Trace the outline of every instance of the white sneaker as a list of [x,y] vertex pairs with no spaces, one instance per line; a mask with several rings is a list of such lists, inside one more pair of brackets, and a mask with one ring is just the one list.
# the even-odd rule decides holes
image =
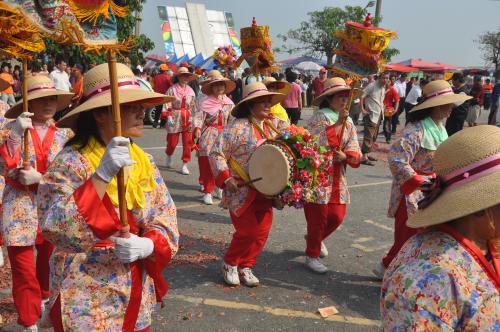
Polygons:
[[328,270],[328,269],[322,262],[320,258],[315,258],[307,256],[305,262],[307,267],[313,271],[317,273],[322,274],[326,273]]
[[220,188],[216,187],[214,191],[214,197],[218,199],[222,199],[222,190]]
[[[323,241],[321,242],[320,257],[321,258],[327,257],[329,253],[327,248]],[[307,234],[306,235],[305,233],[304,238],[307,242]]]
[[380,262],[376,267],[372,269],[372,273],[376,276],[378,280],[383,280],[385,272],[385,266]]
[[171,156],[168,156],[167,154],[166,159],[166,164],[165,164],[167,168],[172,168],[172,164],[173,165]]
[[0,248],[0,267],[3,267],[4,266],[4,262],[3,251],[1,247]]
[[37,332],[38,330],[38,329],[37,325],[31,325],[33,326],[25,327],[24,326],[23,332]]
[[254,287],[259,286],[259,280],[253,273],[252,269],[247,267],[247,268],[238,269],[240,281],[242,281],[246,286],[250,287]]
[[186,163],[184,163],[182,169],[181,168],[181,173],[184,175],[189,175],[190,173],[190,172],[188,168]]
[[203,200],[204,204],[209,205],[213,205],[212,195],[208,193],[203,196]]
[[327,248],[323,241],[321,242],[320,257],[322,258],[327,257],[329,253]]
[[223,262],[222,268],[224,280],[228,285],[232,286],[236,286],[240,285],[240,281],[238,273],[238,267],[236,266],[232,266]]

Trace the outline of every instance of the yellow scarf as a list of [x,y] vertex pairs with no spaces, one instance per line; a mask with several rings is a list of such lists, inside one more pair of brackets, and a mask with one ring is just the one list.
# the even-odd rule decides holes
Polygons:
[[273,116],[278,119],[282,121],[287,122],[289,121],[289,118],[284,107],[279,103],[277,103],[277,104],[271,107],[270,111]]
[[[125,167],[125,179],[127,208],[131,210],[134,208],[144,208],[146,201],[144,192],[151,192],[157,186],[153,174],[153,168],[148,157],[140,147],[135,144],[130,144],[130,152],[131,158],[136,162],[133,166]],[[91,137],[86,147],[82,149],[82,153],[90,163],[94,172],[98,166],[105,152],[105,147],[92,137]],[[116,176],[114,177],[108,186],[106,191],[114,206],[118,207],[118,193]]]

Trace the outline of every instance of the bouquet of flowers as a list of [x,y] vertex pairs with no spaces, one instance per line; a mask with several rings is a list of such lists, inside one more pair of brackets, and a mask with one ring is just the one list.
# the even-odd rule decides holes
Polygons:
[[216,65],[221,68],[230,67],[237,61],[237,55],[235,49],[231,46],[224,46],[226,47],[221,47],[217,48],[212,56]]
[[319,198],[323,197],[326,193],[326,188],[331,185],[329,179],[333,171],[332,159],[333,153],[327,147],[318,145],[318,136],[313,136],[304,128],[292,125],[282,132],[281,140],[285,141],[294,151],[297,157],[296,164],[297,172],[294,180],[290,182],[285,190],[281,195],[281,200],[286,204],[298,208],[302,208],[305,203],[315,202]]

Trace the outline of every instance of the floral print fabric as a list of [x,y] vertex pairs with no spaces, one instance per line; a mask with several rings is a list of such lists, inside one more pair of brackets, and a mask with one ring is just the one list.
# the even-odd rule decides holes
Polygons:
[[386,271],[382,286],[381,299],[381,312],[384,331],[500,331],[500,295],[498,290],[478,263],[461,244],[448,234],[440,231],[430,230],[416,235],[406,242],[402,249]]

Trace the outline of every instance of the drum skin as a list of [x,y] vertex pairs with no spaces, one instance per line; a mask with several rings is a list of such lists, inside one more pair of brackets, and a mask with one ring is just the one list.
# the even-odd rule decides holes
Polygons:
[[253,183],[254,188],[261,193],[267,196],[275,196],[284,191],[293,175],[292,173],[294,165],[291,165],[287,150],[278,144],[268,144],[264,143],[255,150],[249,160],[249,174],[250,180],[256,179],[262,177],[262,179]]

